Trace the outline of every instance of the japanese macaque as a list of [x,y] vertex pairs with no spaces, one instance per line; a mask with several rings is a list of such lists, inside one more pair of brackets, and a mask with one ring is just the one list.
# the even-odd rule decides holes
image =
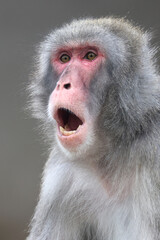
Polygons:
[[150,36],[124,19],[109,18],[91,19],[75,20],[50,33],[39,46],[35,70],[29,87],[30,95],[30,104],[35,116],[40,119],[43,125],[43,129],[50,144],[51,152],[44,169],[40,196],[30,228],[30,232],[27,240],[160,240],[160,78],[155,60],[155,49],[150,46]]

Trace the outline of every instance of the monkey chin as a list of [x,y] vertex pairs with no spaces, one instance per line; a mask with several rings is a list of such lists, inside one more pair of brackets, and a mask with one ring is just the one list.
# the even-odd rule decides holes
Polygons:
[[56,139],[60,149],[70,160],[71,161],[75,161],[75,159],[78,159],[82,161],[86,162],[86,159],[89,159],[90,153],[94,151],[92,150],[93,146],[96,146],[95,141],[95,133],[92,124],[88,124],[86,123],[78,129],[77,132],[69,136],[65,136],[61,133],[60,128],[57,123]]
[[86,124],[82,124],[84,125],[78,125],[80,126],[76,129],[78,130],[69,131],[65,130],[65,129],[58,125],[57,128],[57,135],[60,142],[63,146],[65,148],[66,148],[71,151],[75,151],[78,147],[84,143],[86,138],[87,132],[87,128]]

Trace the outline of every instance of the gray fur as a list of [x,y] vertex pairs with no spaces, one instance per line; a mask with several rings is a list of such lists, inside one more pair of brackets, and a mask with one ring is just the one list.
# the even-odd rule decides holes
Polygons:
[[[27,240],[156,240],[160,240],[160,77],[156,67],[154,56],[155,50],[150,47],[149,35],[125,20],[112,18],[104,18],[100,19],[88,19],[76,20],[50,33],[39,46],[35,69],[29,89],[30,95],[30,105],[34,115],[40,119],[48,136],[52,140],[50,157],[45,166],[39,202],[36,208]],[[90,85],[90,97],[88,101],[88,110],[95,120],[95,127],[92,138],[88,140],[88,144],[77,152],[71,153],[63,150],[56,140],[54,131],[55,122],[50,120],[47,113],[49,96],[54,88],[58,79],[50,65],[50,59],[59,47],[75,44],[83,44],[87,42],[96,45],[106,53],[106,63],[95,76]]]

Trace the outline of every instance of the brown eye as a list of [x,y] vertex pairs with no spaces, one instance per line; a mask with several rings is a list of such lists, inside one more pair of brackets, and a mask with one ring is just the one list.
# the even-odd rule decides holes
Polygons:
[[64,63],[68,62],[69,60],[70,62],[70,56],[66,54],[64,54],[60,57],[60,61]]
[[90,60],[91,61],[95,59],[97,55],[93,52],[88,52],[85,56],[84,58]]

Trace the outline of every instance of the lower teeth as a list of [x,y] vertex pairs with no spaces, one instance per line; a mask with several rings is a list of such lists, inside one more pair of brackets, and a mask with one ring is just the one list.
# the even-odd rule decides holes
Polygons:
[[73,134],[77,131],[75,130],[71,131],[67,130],[69,129],[68,125],[64,125],[66,126],[64,128],[60,126],[60,131],[63,135],[68,136]]

